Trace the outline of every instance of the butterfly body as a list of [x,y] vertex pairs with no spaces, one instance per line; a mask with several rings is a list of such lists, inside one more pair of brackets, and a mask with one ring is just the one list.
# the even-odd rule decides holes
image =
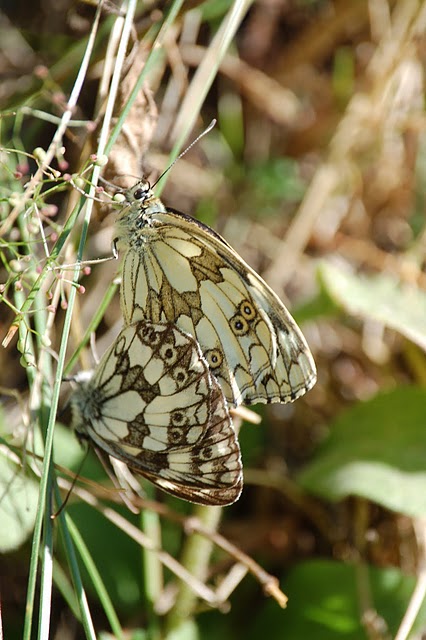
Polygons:
[[124,251],[122,266],[121,304],[125,322],[130,324],[138,320],[175,323],[182,329],[196,338],[213,374],[220,383],[227,401],[235,405],[259,402],[291,402],[312,387],[316,379],[315,365],[302,333],[279,298],[262,279],[219,234],[190,216],[165,207],[153,194],[147,182],[141,182],[126,192],[127,205],[120,214],[117,225],[117,246]]

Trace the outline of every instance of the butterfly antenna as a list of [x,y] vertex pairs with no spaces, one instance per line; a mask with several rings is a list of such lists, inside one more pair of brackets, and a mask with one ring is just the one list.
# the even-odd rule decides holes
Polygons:
[[[109,181],[101,176],[99,176],[99,181],[108,186],[116,190],[118,189],[117,185]],[[127,177],[133,178],[136,180],[140,180],[140,176],[138,176],[131,174],[118,174],[117,173],[116,178],[129,178]]]
[[173,167],[175,163],[183,157],[194,145],[198,143],[200,139],[210,132],[216,124],[216,119],[213,119],[204,131],[199,134],[196,139],[191,142],[189,146],[184,149],[177,157],[163,172],[151,187],[154,188],[169,170]]
[[66,506],[79,477],[84,464],[86,462],[89,451],[89,449],[87,449],[86,453],[83,458],[79,466],[77,473],[75,474],[70,487],[66,496],[63,502],[59,508],[55,513],[50,516],[52,520],[56,519],[62,512]]

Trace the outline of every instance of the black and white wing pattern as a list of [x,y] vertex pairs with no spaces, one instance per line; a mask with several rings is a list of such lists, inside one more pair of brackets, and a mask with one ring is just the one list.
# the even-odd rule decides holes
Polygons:
[[124,327],[96,368],[90,379],[81,383],[71,398],[73,417],[72,426],[80,438],[85,438],[108,454],[126,463],[131,470],[140,474],[169,493],[192,502],[208,505],[228,505],[238,499],[242,489],[242,468],[239,446],[223,392],[211,372],[196,340],[173,324],[140,320]]
[[125,323],[130,324],[138,320],[176,323],[180,328],[196,338],[212,372],[219,382],[228,401],[235,405],[262,402],[288,402],[296,399],[312,387],[316,380],[316,369],[311,353],[299,328],[282,302],[258,274],[247,265],[225,240],[210,228],[187,215],[167,208],[153,194],[147,182],[139,182],[125,193],[127,203],[119,215],[117,223],[117,248],[123,251],[121,297],[121,304]]

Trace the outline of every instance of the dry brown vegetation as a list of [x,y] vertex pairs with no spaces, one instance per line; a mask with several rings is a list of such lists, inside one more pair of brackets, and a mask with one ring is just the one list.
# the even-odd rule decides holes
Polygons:
[[[144,638],[180,637],[222,638],[342,638],[349,639],[425,638],[426,393],[425,200],[424,80],[426,4],[419,1],[355,0],[157,3],[128,4],[131,20],[117,4],[46,3],[7,5],[0,14],[1,191],[0,246],[1,412],[0,521],[8,522],[1,534],[2,612],[8,639],[36,634],[38,610],[51,612],[51,624],[58,636],[89,637],[92,618],[95,630],[145,629]],[[94,365],[88,334],[96,330],[96,351],[102,355],[120,328],[121,314],[116,287],[117,261],[102,262],[81,273],[50,267],[110,256],[116,210],[98,189],[95,201],[80,194],[102,176],[116,187],[130,185],[143,174],[154,180],[214,117],[219,124],[170,169],[162,198],[167,205],[194,215],[217,230],[275,290],[296,315],[319,368],[316,387],[293,405],[261,406],[259,427],[250,413],[240,432],[246,486],[239,502],[225,510],[193,508],[149,489],[142,497],[130,491],[126,505],[94,457],[85,463],[65,510],[53,522],[43,518],[64,496],[83,453],[67,427],[66,401],[71,387],[62,377]],[[75,547],[92,613],[79,598],[79,574],[70,555]],[[112,601],[95,584],[97,572],[84,555],[86,543]],[[50,616],[46,614],[38,635],[47,638]],[[45,571],[34,596],[39,557]],[[114,87],[114,71],[123,63],[118,87]],[[55,450],[49,466],[55,421]],[[50,575],[50,547],[56,560]]]

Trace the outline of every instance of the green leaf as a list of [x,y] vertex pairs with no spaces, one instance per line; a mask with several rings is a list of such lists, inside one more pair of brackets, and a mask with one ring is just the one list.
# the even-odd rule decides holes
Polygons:
[[338,316],[340,315],[340,310],[325,290],[323,286],[321,286],[318,294],[302,304],[290,310],[292,314],[298,324],[302,324],[311,320],[320,318]]
[[78,440],[76,435],[71,429],[71,428],[59,422],[55,424],[54,442],[55,456],[55,463],[72,469],[77,468],[84,457],[86,455],[87,447],[82,446]]
[[167,640],[199,640],[200,636],[198,632],[198,628],[194,620],[189,618],[181,623],[180,626],[176,628],[169,632],[167,636]]
[[[140,608],[142,597],[140,548],[136,542],[102,515],[90,506],[83,503],[75,503],[68,506],[67,510],[85,543],[93,561],[101,575],[106,589],[117,610],[131,614]],[[94,584],[94,577],[88,574],[85,568],[80,566],[85,586],[89,595],[95,594]],[[133,525],[138,525],[139,517],[129,513],[126,507],[119,506],[115,509]]]
[[418,288],[401,282],[397,279],[388,275],[366,276],[355,275],[328,263],[320,267],[319,274],[323,284],[332,299],[349,313],[358,316],[375,320],[405,336],[426,350],[426,293]]
[[247,172],[247,178],[249,182],[253,187],[253,192],[259,200],[265,200],[273,204],[280,200],[284,200],[288,202],[299,202],[302,198],[306,190],[306,186],[302,179],[299,177],[298,166],[294,160],[288,157],[280,157],[250,166]]
[[[360,621],[360,591],[364,586],[358,572],[361,567],[328,560],[317,560],[302,563],[289,573],[281,587],[289,598],[287,609],[282,610],[272,601],[267,602],[260,614],[256,616],[247,636],[248,640],[263,638],[270,640],[299,640],[307,638],[318,640],[369,640],[365,630]],[[383,619],[390,633],[382,636],[394,637],[407,607],[415,582],[415,577],[403,575],[398,569],[378,569],[369,567],[365,569],[371,593],[371,605]],[[426,619],[426,606],[423,604],[413,630],[422,628]]]
[[403,387],[379,395],[368,401],[360,403],[344,413],[331,425],[329,437],[324,441],[315,455],[314,461],[306,467],[298,477],[300,484],[309,491],[332,500],[337,500],[353,495],[365,497],[390,509],[416,517],[423,517],[426,513],[426,390],[413,387]]
[[[134,629],[130,630],[126,630],[126,640],[149,640],[149,636],[147,632],[143,629]],[[99,640],[116,640],[116,636],[109,632],[101,631],[99,635]]]
[[21,467],[13,462],[7,455],[7,450],[1,448],[0,454],[0,552],[4,553],[15,550],[23,544],[33,530],[38,502],[38,483],[26,475]]

